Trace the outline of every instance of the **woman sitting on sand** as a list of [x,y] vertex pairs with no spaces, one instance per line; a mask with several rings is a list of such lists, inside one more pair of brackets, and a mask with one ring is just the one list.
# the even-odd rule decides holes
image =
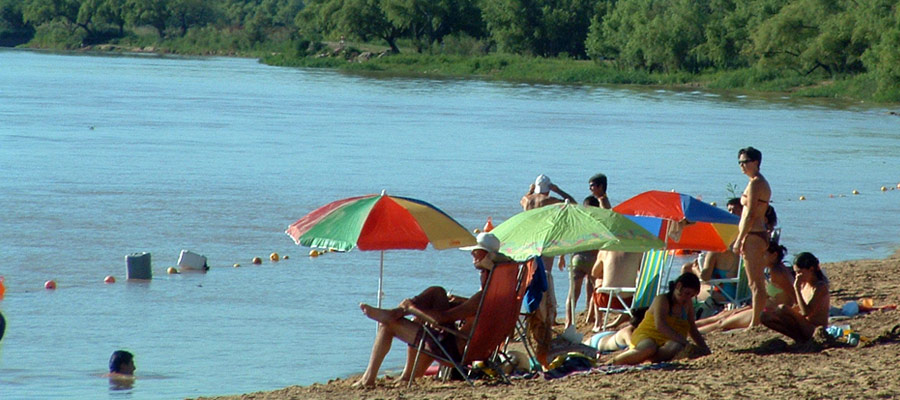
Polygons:
[[762,318],[762,323],[769,328],[784,334],[799,342],[804,342],[811,339],[817,326],[827,326],[830,306],[830,297],[828,280],[820,268],[818,259],[812,253],[804,252],[796,256],[793,267],[796,274],[792,290],[796,303],[793,307],[782,305],[773,310],[764,312]]
[[[784,265],[783,259],[788,249],[780,245],[775,241],[771,241],[767,250],[765,258],[766,259],[768,275],[766,283],[766,290],[768,297],[766,309],[773,310],[780,305],[792,306],[795,302],[793,290],[793,271]],[[748,327],[752,316],[752,309],[749,305],[735,310],[723,311],[713,316],[696,321],[700,332],[704,334],[719,330],[728,330]]]
[[[360,304],[360,308],[367,317],[379,322],[378,329],[367,368],[363,376],[352,386],[370,388],[374,387],[378,371],[395,338],[409,344],[406,363],[400,378],[400,383],[407,382],[412,378],[423,376],[425,371],[434,360],[424,352],[420,355],[415,371],[412,371],[417,352],[414,346],[425,333],[421,324],[409,320],[404,317],[411,314],[428,318],[439,324],[455,328],[458,321],[464,321],[460,331],[467,332],[471,325],[466,323],[475,317],[482,294],[481,290],[467,299],[449,295],[444,288],[435,286],[427,289],[415,297],[403,300],[397,308],[389,309],[378,308],[365,304]],[[494,265],[513,261],[499,253],[500,242],[492,233],[480,233],[476,245],[470,248],[474,267],[480,272],[481,286],[483,288]],[[434,353],[441,353],[438,344],[458,359],[463,350],[463,341],[457,336],[434,331],[440,342],[436,344],[426,335],[425,348]]]
[[696,327],[693,309],[693,300],[698,294],[700,287],[700,282],[698,277],[692,273],[683,273],[676,281],[669,284],[669,291],[664,295],[656,296],[642,321],[632,334],[630,349],[614,357],[610,363],[622,365],[638,364],[648,360],[655,362],[667,361],[672,359],[681,351],[689,345],[687,338],[688,333],[703,354],[709,354],[709,349],[702,336]]
[[583,341],[583,343],[595,348],[601,352],[613,352],[627,349],[629,347],[631,338],[634,330],[638,327],[645,315],[647,308],[641,308],[632,312],[633,316],[627,324],[627,325],[616,331],[605,331],[597,333]]

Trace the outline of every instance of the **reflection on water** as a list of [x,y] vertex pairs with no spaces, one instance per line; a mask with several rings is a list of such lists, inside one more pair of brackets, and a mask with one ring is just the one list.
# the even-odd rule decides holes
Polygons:
[[[4,398],[98,398],[122,395],[143,399],[243,393],[322,381],[363,371],[372,342],[372,323],[359,312],[358,302],[375,300],[379,253],[358,251],[308,258],[282,231],[303,214],[335,199],[384,191],[430,201],[470,229],[483,226],[488,215],[498,224],[521,209],[517,201],[540,172],[578,199],[588,194],[587,178],[597,172],[607,173],[613,204],[646,190],[675,190],[722,204],[747,183],[736,164],[737,149],[751,145],[763,150],[762,170],[772,186],[785,243],[791,252],[812,251],[824,261],[887,256],[897,248],[900,226],[885,222],[900,212],[900,190],[891,190],[900,180],[900,123],[882,109],[834,102],[770,98],[762,95],[653,88],[538,85],[457,79],[377,78],[325,71],[267,67],[253,60],[213,58],[88,57],[0,50],[0,205],[7,212],[0,221],[0,275],[6,276],[6,296],[0,305],[9,322],[0,360],[0,391]],[[465,251],[386,251],[384,301],[390,305],[430,285],[442,285],[458,293],[475,292]],[[118,347],[133,350],[140,364],[139,381],[129,390],[113,391],[92,375]],[[124,255],[140,251],[152,252],[154,280],[143,283],[124,283]],[[209,257],[209,274],[165,274],[183,248]],[[253,267],[249,259],[275,252],[292,258]],[[397,345],[384,364],[387,370],[402,365],[403,350]],[[557,273],[557,294],[567,293],[565,274]],[[166,379],[147,379],[145,371],[166,371]],[[57,291],[41,289],[49,278],[58,281]],[[118,277],[118,284],[102,284],[106,274]]]

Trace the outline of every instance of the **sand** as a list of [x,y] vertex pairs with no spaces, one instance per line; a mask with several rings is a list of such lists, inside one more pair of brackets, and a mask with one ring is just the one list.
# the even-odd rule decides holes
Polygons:
[[[900,323],[900,310],[863,313],[838,323],[850,325],[864,337],[876,338],[881,335],[882,340],[854,347],[841,343],[816,342],[800,344],[772,331],[740,332],[719,332],[705,335],[713,354],[700,358],[679,360],[666,369],[635,371],[609,375],[594,373],[551,380],[541,378],[516,380],[510,385],[479,380],[473,388],[462,382],[438,382],[428,378],[419,380],[413,388],[392,388],[393,379],[379,379],[377,388],[368,390],[351,388],[355,378],[333,380],[325,384],[288,387],[280,390],[210,398],[221,399],[470,399],[506,399],[510,398],[553,399],[637,398],[650,399],[694,398],[802,398],[809,399],[832,398],[853,399],[900,398],[900,338],[882,335]],[[869,297],[875,299],[875,305],[900,304],[900,252],[887,259],[847,261],[822,265],[831,281],[832,305],[838,307],[848,301]],[[579,331],[586,334],[588,326],[579,326]]]

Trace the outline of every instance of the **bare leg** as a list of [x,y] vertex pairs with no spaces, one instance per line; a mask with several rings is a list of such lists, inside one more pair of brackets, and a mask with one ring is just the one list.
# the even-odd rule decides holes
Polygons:
[[593,305],[592,298],[591,294],[594,292],[594,285],[593,278],[588,276],[585,280],[586,305],[586,314],[585,323],[589,323],[594,321],[596,317],[597,312]]
[[790,307],[786,307],[782,305],[776,311],[763,313],[762,318],[762,323],[767,327],[785,335],[800,343],[808,341],[812,336],[815,326],[810,323],[801,315],[797,311]]
[[[380,322],[366,371],[360,379],[353,386],[374,387],[378,371],[385,357],[390,350],[393,338],[395,337],[406,343],[414,343],[420,326],[402,317],[402,311],[398,309],[386,310],[370,306],[362,303],[360,307],[368,317]],[[401,317],[393,318],[397,313],[399,311]]]
[[[744,328],[748,327],[752,316],[752,309],[749,307],[743,307],[743,308],[731,311],[722,318],[717,319],[711,323],[705,323],[704,326],[699,326],[699,331],[704,334],[720,330],[726,330]],[[698,326],[700,325],[698,320]]]
[[412,378],[410,377],[417,378],[422,377],[429,366],[433,363],[434,359],[425,353],[420,354],[418,358],[418,363],[415,367],[415,371],[412,371],[413,364],[416,363],[417,348],[408,345],[407,352],[407,359],[402,373],[397,384],[407,383]]
[[680,351],[684,349],[683,345],[674,341],[667,341],[666,344],[659,348],[656,353],[652,358],[652,362],[662,362],[672,360]]
[[765,290],[765,278],[764,274],[765,262],[765,254],[767,243],[763,239],[753,235],[749,235],[744,241],[742,252],[749,286],[752,294],[752,316],[749,327],[753,327],[761,325],[760,316],[766,305],[767,297]]
[[655,342],[650,339],[644,339],[634,348],[619,354],[611,360],[611,363],[617,365],[634,365],[639,364],[653,357],[657,352],[658,348]]
[[581,286],[584,279],[584,274],[574,269],[570,273],[570,283],[568,295],[566,301],[566,312],[565,327],[574,324],[575,318],[575,309],[581,293]]

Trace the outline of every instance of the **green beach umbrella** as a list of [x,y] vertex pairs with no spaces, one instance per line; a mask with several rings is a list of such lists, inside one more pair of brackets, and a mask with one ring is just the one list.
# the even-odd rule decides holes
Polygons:
[[623,215],[615,212],[597,207],[587,207],[566,202],[542,207],[522,212],[513,216],[494,228],[491,232],[501,240],[501,252],[518,261],[523,261],[534,256],[554,256],[592,250],[608,250],[630,252],[642,252],[652,249],[659,249],[666,246],[658,237]]

